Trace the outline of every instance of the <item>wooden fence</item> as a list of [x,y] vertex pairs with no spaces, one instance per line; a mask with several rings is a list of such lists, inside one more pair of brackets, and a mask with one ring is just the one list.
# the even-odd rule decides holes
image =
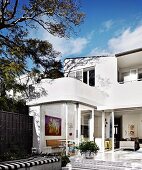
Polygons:
[[26,153],[30,153],[31,151],[32,146],[33,130],[33,117],[26,115],[17,113],[7,112],[0,111],[0,154],[2,154],[6,152],[13,152],[17,150],[25,151]]

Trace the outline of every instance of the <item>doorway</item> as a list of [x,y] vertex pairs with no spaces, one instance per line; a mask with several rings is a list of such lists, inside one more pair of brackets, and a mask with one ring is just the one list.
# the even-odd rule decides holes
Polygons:
[[114,122],[114,135],[115,143],[114,147],[117,148],[119,148],[119,141],[121,140],[122,136],[122,117],[115,117]]

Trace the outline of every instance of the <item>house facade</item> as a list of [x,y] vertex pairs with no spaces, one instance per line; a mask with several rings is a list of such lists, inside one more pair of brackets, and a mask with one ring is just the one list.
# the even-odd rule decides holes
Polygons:
[[[71,141],[77,144],[84,140],[95,140],[100,147],[100,151],[104,152],[108,148],[114,151],[114,149],[119,147],[119,141],[123,138],[137,138],[142,139],[142,80],[142,48],[108,56],[96,56],[80,58],[69,58],[64,61],[64,67],[65,77],[53,80],[49,79],[44,79],[39,83],[31,84],[34,89],[34,94],[36,91],[37,97],[34,97],[27,102],[30,108],[30,113],[34,118],[33,147],[37,148],[42,152],[47,152],[46,140],[53,139],[65,140],[66,142]],[[30,93],[33,93],[32,89]]]

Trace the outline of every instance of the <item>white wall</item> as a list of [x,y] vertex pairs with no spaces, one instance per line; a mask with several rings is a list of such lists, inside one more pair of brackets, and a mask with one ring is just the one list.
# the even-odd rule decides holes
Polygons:
[[141,134],[142,130],[142,110],[140,111],[136,111],[138,110],[131,112],[122,112],[123,116],[122,114],[122,137],[125,138],[129,138],[131,137],[129,133],[129,125],[134,125],[134,129],[135,133],[134,137],[137,137],[142,138],[142,132]]
[[[47,104],[41,105],[41,137],[41,150],[44,150],[44,147],[46,147],[46,140],[53,139],[66,139],[66,112],[65,103],[55,103],[53,104]],[[45,115],[47,115],[55,117],[61,118],[61,136],[45,136]],[[75,118],[76,108],[75,104],[70,104],[72,103],[68,104],[68,126],[69,124],[68,133],[68,139],[74,139],[75,137]],[[72,134],[70,137],[69,133],[73,133]]]
[[98,109],[102,110],[109,109],[125,108],[134,107],[141,107],[142,105],[142,81],[137,81],[133,82],[128,82],[123,84],[119,84],[112,86],[111,91],[110,91],[105,104],[107,105],[104,107],[99,107],[98,105]]
[[99,105],[103,105],[105,100],[105,94],[101,92],[101,91],[94,87],[91,87],[84,83],[83,83],[80,81],[73,78],[69,78],[69,77],[67,78],[61,78],[53,80],[46,79],[41,81],[41,83],[35,85],[36,89],[41,89],[41,87],[46,91],[46,95],[39,98],[27,101],[27,105],[35,105],[49,102],[64,101],[74,101],[87,104],[90,105],[96,106]]
[[41,145],[40,130],[41,125],[40,122],[40,106],[32,106],[34,107],[30,107],[29,110],[29,115],[32,116],[33,116],[33,147],[38,149],[40,153],[40,143]]
[[96,75],[95,80],[96,80],[95,82],[96,88],[97,86],[100,90],[106,92],[107,94],[109,89],[110,90],[112,85],[117,83],[117,59],[115,57],[111,56],[112,57],[106,57],[100,58],[100,61],[97,65],[96,63],[95,72]]

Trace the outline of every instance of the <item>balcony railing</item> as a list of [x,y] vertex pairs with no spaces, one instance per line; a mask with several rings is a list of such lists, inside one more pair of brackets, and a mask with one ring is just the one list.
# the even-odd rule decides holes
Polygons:
[[122,81],[118,81],[119,84],[122,84],[132,82],[142,81],[142,77],[141,79],[132,80]]

